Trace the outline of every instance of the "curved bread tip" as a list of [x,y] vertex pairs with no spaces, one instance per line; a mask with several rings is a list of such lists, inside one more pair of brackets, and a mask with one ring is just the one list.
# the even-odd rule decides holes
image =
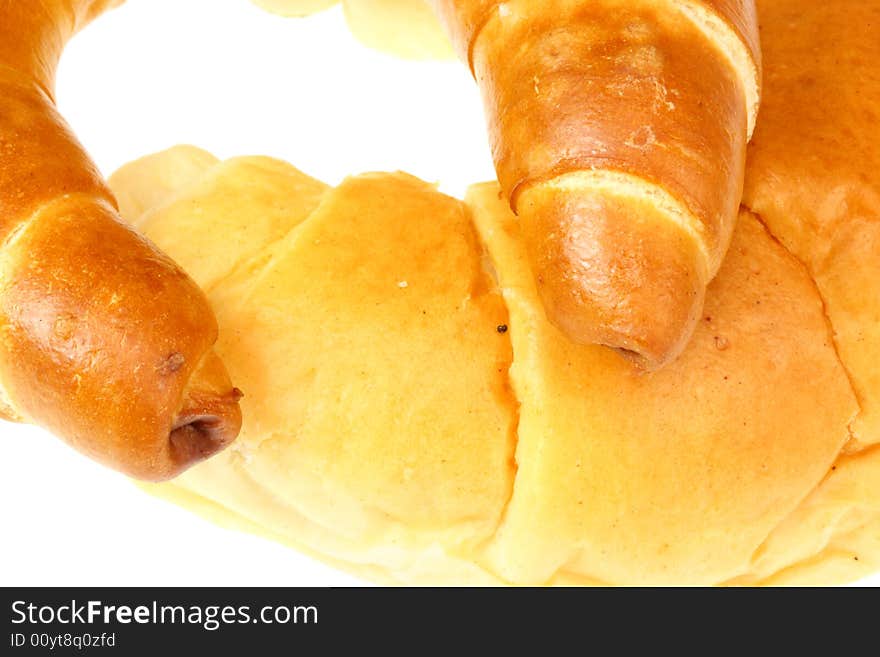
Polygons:
[[709,275],[705,254],[696,238],[677,221],[673,221],[649,198],[637,198],[603,189],[584,188],[576,191],[565,186],[539,185],[525,190],[521,196],[520,219],[537,286],[549,320],[576,343],[609,345],[647,370],[657,369],[677,357],[685,347],[699,319]]
[[185,393],[183,403],[178,413],[169,436],[171,464],[169,471],[155,478],[156,480],[173,478],[188,468],[218,453],[234,441],[240,431],[242,419],[239,401],[243,395],[238,389],[231,386],[228,375],[222,362],[215,352],[211,351],[205,357],[193,375]]

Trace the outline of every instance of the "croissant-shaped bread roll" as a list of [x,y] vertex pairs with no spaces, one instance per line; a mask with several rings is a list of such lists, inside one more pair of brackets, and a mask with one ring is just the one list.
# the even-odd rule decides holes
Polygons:
[[56,111],[53,100],[54,70],[66,40],[93,17],[118,0],[43,0],[39,2],[0,2],[0,253],[0,417],[42,425],[88,456],[136,477],[153,480],[166,479],[224,447],[237,435],[241,421],[238,396],[213,348],[218,329],[210,305],[194,282],[157,248],[119,221],[115,201],[97,170]]
[[510,205],[519,214],[538,288],[549,319],[576,341],[614,346],[649,368],[662,365],[682,351],[700,314],[707,284],[715,276],[729,244],[742,193],[745,147],[754,126],[759,102],[760,56],[754,0],[432,0],[461,57],[469,64],[482,91],[498,177]]

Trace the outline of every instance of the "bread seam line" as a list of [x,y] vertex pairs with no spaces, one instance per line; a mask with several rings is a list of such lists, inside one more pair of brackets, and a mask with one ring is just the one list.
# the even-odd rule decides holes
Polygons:
[[224,274],[204,287],[204,291],[209,296],[222,285],[264,258],[267,259],[261,270],[255,273],[255,277],[249,281],[247,293],[237,300],[237,308],[248,302],[253,291],[257,289],[263,277],[268,276],[277,259],[276,248],[280,245],[290,240],[294,241],[298,239],[298,233],[303,231],[325,203],[329,194],[335,187],[329,186],[322,198],[312,211],[298,223],[292,226],[282,235],[264,245],[250,256],[237,261]]
[[[507,330],[503,336],[507,341],[510,349],[511,359],[503,373],[506,393],[511,398],[513,415],[507,438],[513,470],[508,492],[498,512],[497,519],[491,531],[485,538],[473,546],[474,560],[478,565],[500,581],[511,584],[491,568],[487,558],[488,550],[507,520],[508,513],[514,497],[520,470],[517,455],[520,442],[520,430],[522,401],[518,393],[510,372],[515,362],[515,356],[511,331]],[[492,262],[493,268],[497,269],[488,246],[474,221],[473,210],[462,200],[461,202],[468,214],[469,222],[477,240],[480,244],[486,257]],[[506,297],[506,289],[501,287],[499,278],[495,283],[495,291],[504,306],[507,317],[507,324],[512,327],[510,307]],[[484,271],[483,275],[489,277],[489,273]]]
[[[755,548],[749,558],[748,565],[754,564],[762,555],[768,543],[781,526],[787,522],[803,505],[812,495],[816,493],[832,474],[834,465],[842,456],[843,445],[838,451],[822,476],[779,520],[770,530],[764,538]],[[755,574],[752,570],[748,570],[732,577],[721,581],[719,585],[733,584],[739,579]],[[807,561],[816,555],[811,555],[806,558],[792,564],[780,571],[757,577],[757,581],[761,581],[769,577],[780,573],[788,568]],[[830,542],[833,532],[827,542],[816,554],[822,551]],[[847,434],[852,440],[852,434],[847,424]]]
[[[861,411],[861,403],[851,379],[850,373],[838,352],[833,323],[828,315],[824,297],[820,291],[810,268],[775,236],[760,215],[744,205],[743,208],[750,212],[758,221],[768,236],[781,247],[783,251],[802,267],[807,274],[820,302],[832,348],[839,363],[846,376],[858,408],[853,417],[846,426],[848,436],[853,439],[852,423]],[[491,568],[487,567],[484,559],[479,559],[485,545],[495,539],[506,518],[516,488],[519,469],[516,460],[516,450],[519,444],[519,408],[521,402],[510,376],[509,366],[504,373],[512,398],[517,403],[517,408],[514,432],[513,458],[517,468],[511,484],[510,494],[499,512],[499,520],[487,538],[475,545],[472,555],[480,568],[499,580],[506,581]],[[830,468],[779,521],[755,549],[748,563],[753,562],[779,527],[791,517],[816,490],[820,488],[830,475]],[[296,239],[293,234],[311,219],[323,204],[322,200],[311,213],[297,225],[292,227],[286,234],[266,245],[258,252],[254,254],[254,258],[270,256],[273,249],[277,244],[290,239]],[[296,545],[297,549],[302,549],[303,544],[288,537],[280,535],[245,515],[212,501],[228,513],[249,523],[257,525],[263,534],[270,534],[283,543]],[[780,571],[760,576],[759,581],[779,574],[790,568],[806,563],[826,549],[834,537],[833,532],[823,547],[810,557],[801,560]],[[491,252],[471,216],[471,224],[483,248],[491,257]],[[511,311],[505,288],[498,286],[502,301],[509,316]],[[547,583],[570,572],[564,566],[559,568],[547,579]],[[357,569],[359,566],[382,569],[382,565],[366,563],[351,562],[351,568]],[[745,571],[739,575],[717,583],[733,582],[740,577],[749,577],[749,571]],[[839,450],[830,464],[836,462],[842,457],[842,450]],[[249,480],[255,481],[250,472],[244,472]],[[337,563],[345,561],[330,557],[330,562]],[[249,261],[236,264],[236,269],[246,265]],[[273,494],[273,499],[287,507],[279,498]],[[446,553],[455,556],[451,550],[441,546]],[[314,555],[314,551],[305,546],[305,552]],[[581,578],[586,576],[580,573],[571,573]],[[310,517],[302,516],[310,522],[316,522]],[[183,488],[187,494],[199,495]],[[266,268],[271,266],[271,260],[266,264]],[[591,580],[597,578],[589,576]],[[471,207],[467,210],[472,213]],[[303,512],[292,509],[298,513]]]
[[[8,81],[19,86],[26,88],[34,89],[45,96],[55,110],[56,104],[54,93],[40,82],[31,77],[26,73],[8,64],[0,62],[0,75],[4,72],[9,73]],[[0,81],[2,81],[2,76],[0,76]]]
[[[837,333],[828,310],[827,302],[816,280],[815,274],[810,266],[795,254],[772,232],[762,216],[744,204],[741,206],[752,214],[762,226],[770,238],[804,269],[807,274],[819,300],[830,340],[829,344],[846,378],[849,387],[857,406],[857,411],[850,419],[846,426],[850,439],[862,444],[852,426],[863,412],[862,400],[849,369],[840,354],[837,339]],[[872,446],[871,442],[864,446]]]
[[[519,442],[520,408],[522,403],[510,378],[510,369],[514,361],[513,357],[503,373],[507,399],[512,411],[507,439],[509,457],[512,461],[514,470],[505,500],[498,510],[497,519],[486,536],[472,544],[472,556],[479,555],[495,538],[506,517],[507,510],[513,498],[515,485],[519,469],[516,459],[516,453]],[[265,246],[251,257],[235,264],[229,272],[210,285],[211,290],[218,288],[224,282],[262,259],[267,258],[251,289],[256,289],[261,278],[269,273],[275,259],[274,249],[281,243],[300,240],[300,234],[320,213],[335,187],[329,186],[321,200],[309,214],[280,237]],[[489,246],[484,240],[474,220],[472,208],[462,199],[451,197],[456,200],[465,212],[476,243],[481,247],[481,253],[491,258]],[[509,323],[510,309],[500,284],[481,265],[479,256],[477,264],[479,275],[485,276],[503,304]],[[295,511],[311,522],[332,532],[333,528],[308,515],[306,510],[293,507]],[[485,564],[478,563],[479,567],[500,581],[506,581]],[[277,432],[260,441],[261,445],[281,436]],[[509,333],[503,337],[508,343],[512,356],[514,351]],[[247,468],[242,466],[242,471],[257,485]],[[443,546],[444,551],[452,555],[457,554],[448,546]],[[272,494],[281,505],[290,506],[287,502]],[[383,514],[390,515],[384,508],[373,507]],[[248,296],[238,299],[239,304],[246,303]],[[395,522],[405,525],[400,519],[394,518]]]
[[[772,578],[783,576],[788,573],[795,572],[800,569],[821,563],[829,556],[833,554],[847,555],[852,554],[843,549],[831,547],[831,539],[830,541],[814,554],[799,561],[789,565],[763,578],[756,580],[757,585],[768,586],[767,582]],[[777,586],[782,587],[786,584],[768,584],[771,586]],[[853,530],[854,531],[864,528],[868,523]],[[796,584],[793,586],[810,586],[807,584]],[[830,538],[834,539],[834,533]]]
[[[786,247],[769,229],[761,216],[743,204],[742,207],[754,216],[766,234],[775,243],[799,265],[807,276],[817,295],[820,305],[830,345],[843,372],[858,409],[844,426],[849,440],[843,442],[819,480],[804,493],[768,532],[764,539],[755,548],[745,565],[752,564],[758,554],[779,527],[793,515],[802,505],[823,483],[830,475],[832,466],[840,459],[844,448],[854,436],[852,428],[852,424],[861,412],[861,404],[850,375],[838,352],[833,323],[828,315],[825,300],[809,267]],[[568,572],[565,563],[559,567],[544,582],[549,583]],[[502,286],[502,299],[509,314],[511,309],[506,295],[516,291]],[[714,584],[721,585],[749,575],[748,570]],[[602,583],[601,579],[589,574],[577,573],[577,578],[588,578]],[[487,246],[478,228],[477,233],[483,245]],[[511,385],[514,396],[519,400],[515,387]],[[487,253],[491,256],[492,252],[487,247]],[[512,364],[517,360],[515,352]],[[513,483],[515,491],[516,478]],[[505,506],[505,517],[507,511]]]
[[70,192],[55,197],[45,202],[25,219],[21,221],[13,228],[9,232],[0,244],[0,252],[4,252],[16,244],[23,236],[45,212],[55,207],[80,198],[87,199],[90,204],[100,205],[115,212],[115,208],[106,200],[86,192]]
[[[227,272],[205,287],[206,294],[210,294],[221,287],[228,281],[233,279],[242,272],[253,266],[262,259],[266,259],[264,266],[257,274],[259,278],[252,280],[251,290],[256,289],[262,276],[267,275],[268,271],[276,261],[275,247],[289,240],[297,240],[295,234],[303,229],[324,204],[329,194],[335,187],[329,185],[322,195],[321,199],[315,206],[309,214],[302,218],[300,222],[292,226],[280,236],[264,245],[250,256],[237,261]],[[242,302],[247,301],[249,297],[244,297],[238,301]]]
[[[832,542],[841,535],[846,535],[862,530],[870,524],[880,519],[880,512],[875,505],[867,506],[860,507],[874,510],[873,514],[864,521],[842,534],[836,530],[840,520],[840,515],[835,519],[835,523],[827,537],[814,552],[795,562],[787,565],[781,569],[755,578],[753,583],[761,584],[774,577],[815,561],[830,548]],[[870,452],[880,451],[880,442],[868,446],[857,452],[850,454],[838,454],[832,463],[832,467],[839,462],[841,458],[863,459]],[[832,475],[833,471],[830,467],[825,475],[799,504],[792,512],[792,514],[800,508],[806,500],[818,491]],[[781,525],[790,518],[791,514],[788,515],[768,535],[755,552],[752,559],[758,558],[757,552],[764,548],[767,542]],[[735,585],[738,579],[749,576],[748,572],[720,583],[723,585]],[[844,509],[845,513],[853,509]],[[839,550],[842,554],[845,550]]]
[[661,186],[636,175],[610,169],[598,169],[593,168],[575,170],[557,175],[545,180],[530,181],[520,189],[514,191],[517,198],[527,192],[530,187],[537,185],[565,191],[575,192],[588,190],[598,192],[608,196],[637,199],[651,203],[665,218],[680,229],[694,241],[702,258],[707,277],[720,266],[720,257],[713,258],[706,243],[705,226],[686,205]]
[[[295,536],[280,534],[264,525],[260,520],[240,511],[233,510],[220,503],[232,513],[261,528],[263,532],[281,537],[280,543],[293,546],[325,563],[336,565],[342,564],[347,571],[368,569],[381,573],[383,578],[402,584],[407,582],[399,580],[386,566],[376,561],[358,561],[326,552],[322,552]],[[268,495],[275,505],[291,512],[307,523],[315,527],[335,540],[353,547],[354,543],[351,539],[336,531],[335,525],[311,514],[308,508],[298,505],[293,501],[281,497],[273,490],[263,487],[245,462],[239,461],[234,467],[237,474],[250,485]],[[490,569],[474,560],[476,547],[480,543],[471,543],[472,551],[466,555],[456,553],[455,546],[443,545],[435,536],[432,541],[423,546],[421,550],[407,557],[407,568],[417,564],[424,552],[435,546],[441,548],[445,555],[458,558],[472,564],[498,581],[506,582]],[[370,505],[363,508],[388,516],[404,533],[408,532],[405,522],[378,506]],[[273,432],[269,438],[262,440],[260,444],[283,437],[279,432]],[[367,554],[374,554],[377,548],[381,551],[383,546],[378,543],[371,546]]]
[[[157,204],[144,210],[137,217],[123,217],[120,212],[120,217],[124,223],[136,229],[139,234],[143,234],[141,227],[144,223],[155,214],[161,212],[178,201],[180,197],[185,197],[191,191],[197,188],[209,174],[227,160],[222,160],[209,166],[196,177],[183,185],[179,188],[168,193],[164,199]],[[170,149],[166,149],[157,153],[163,153]],[[111,174],[108,180],[113,177]]]
[[[845,377],[857,407],[856,411],[845,426],[848,438],[840,447],[821,478],[811,487],[806,492],[770,530],[765,537],[756,547],[749,559],[749,564],[753,564],[774,534],[822,485],[831,475],[833,466],[842,457],[844,448],[854,440],[858,441],[853,432],[852,425],[862,412],[861,400],[855,388],[849,371],[840,356],[836,340],[836,332],[827,310],[826,302],[810,268],[786,246],[778,238],[770,229],[761,215],[744,204],[741,207],[754,216],[770,239],[803,268],[820,302],[823,318],[830,338],[829,343]],[[760,577],[756,581],[761,581],[770,576],[775,575],[815,557],[822,551],[824,547],[815,554],[808,558],[790,565],[777,573]],[[750,572],[744,572],[718,583],[722,586],[729,582],[733,583],[740,578],[749,576]],[[870,445],[866,449],[876,447],[880,448],[880,444]],[[863,453],[866,448],[853,453],[853,455]],[[830,536],[826,548],[830,542]]]
[[[519,306],[523,316],[522,324],[518,326],[511,325],[511,330],[507,332],[512,357],[510,365],[505,373],[512,396],[517,402],[515,443],[513,455],[516,468],[511,486],[511,494],[504,506],[499,521],[492,534],[486,541],[478,545],[481,551],[474,554],[473,560],[497,579],[509,585],[514,585],[493,567],[489,553],[494,542],[499,539],[499,534],[506,522],[510,507],[516,492],[520,471],[519,462],[516,458],[520,441],[520,433],[522,400],[518,393],[518,388],[510,373],[511,368],[517,363],[517,350],[514,345],[512,335],[513,331],[522,331],[528,335],[534,333],[538,328],[535,323],[541,320],[535,316],[539,312],[528,303],[528,295],[522,295],[517,286],[505,285],[501,278],[502,269],[494,256],[495,252],[490,246],[488,234],[484,235],[480,225],[476,220],[476,209],[464,199],[469,214],[471,223],[484,252],[489,259],[497,275],[496,286],[510,322],[512,315],[511,305],[515,304]],[[562,574],[566,573],[566,567],[577,555],[580,546],[573,546],[571,555],[564,561],[546,578],[539,585],[549,585]],[[577,574],[578,577],[591,580],[599,585],[608,584],[595,575]],[[556,178],[583,173],[576,171]],[[475,188],[479,182],[468,190]]]
[[705,35],[712,45],[726,57],[736,73],[744,92],[747,112],[747,137],[749,141],[755,130],[761,95],[760,88],[759,69],[748,48],[735,30],[722,18],[717,14],[707,10],[702,5],[691,0],[672,0],[672,4],[695,26]]

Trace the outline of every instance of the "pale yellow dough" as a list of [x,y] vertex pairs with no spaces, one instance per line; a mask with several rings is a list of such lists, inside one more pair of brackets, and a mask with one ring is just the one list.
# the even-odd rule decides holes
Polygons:
[[474,186],[462,203],[403,173],[354,176],[333,190],[281,161],[241,157],[221,163],[193,147],[177,148],[130,164],[110,180],[126,216],[180,262],[207,291],[220,321],[219,351],[245,395],[243,432],[235,446],[172,482],[147,488],[222,524],[281,541],[375,582],[409,584],[827,584],[849,581],[880,569],[880,305],[880,140],[880,78],[876,70],[880,1],[846,0],[834,3],[760,0],[766,67],[765,99],[749,158],[745,202],[729,253],[708,294],[701,326],[681,359],[657,373],[641,375],[608,349],[571,345],[545,320],[525,258],[517,220],[500,198],[496,183]]
[[[843,457],[829,477],[858,406],[835,352],[820,298],[805,268],[772,239],[754,216],[744,211],[728,258],[710,293],[706,319],[683,359],[657,374],[639,375],[607,349],[572,346],[543,319],[515,222],[494,184],[472,187],[467,206],[404,174],[370,174],[349,179],[332,190],[286,164],[266,158],[239,158],[207,167],[195,182],[189,174],[205,157],[186,147],[143,159],[112,180],[118,191],[147,198],[134,182],[167,181],[156,170],[181,171],[181,190],[134,220],[208,289],[221,325],[220,353],[245,395],[243,432],[236,446],[175,480],[149,489],[223,523],[285,542],[367,578],[388,583],[478,584],[501,583],[716,583],[816,576],[810,557],[839,541],[827,570],[830,580],[851,578],[870,566],[872,553],[861,554],[865,531],[878,517],[880,467],[868,457]],[[212,258],[191,245],[208,244]],[[779,554],[799,556],[780,565]],[[225,230],[235,238],[215,240]]]

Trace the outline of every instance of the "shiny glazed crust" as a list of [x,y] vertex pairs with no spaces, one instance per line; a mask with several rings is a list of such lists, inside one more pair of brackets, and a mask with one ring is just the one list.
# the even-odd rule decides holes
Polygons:
[[728,248],[742,192],[746,142],[755,122],[760,92],[760,54],[754,1],[558,0],[433,0],[461,56],[469,62],[483,95],[495,163],[504,194],[521,219],[538,288],[549,319],[576,342],[605,344],[621,350],[651,370],[677,357],[692,334],[708,286]]
[[53,105],[54,69],[66,41],[91,18],[119,2],[88,0],[46,0],[38,3],[0,2],[0,285],[0,415],[46,427],[87,456],[135,477],[150,480],[167,479],[221,449],[236,437],[241,423],[237,392],[212,347],[217,338],[217,325],[207,300],[193,281],[151,243],[120,222],[112,193]]

